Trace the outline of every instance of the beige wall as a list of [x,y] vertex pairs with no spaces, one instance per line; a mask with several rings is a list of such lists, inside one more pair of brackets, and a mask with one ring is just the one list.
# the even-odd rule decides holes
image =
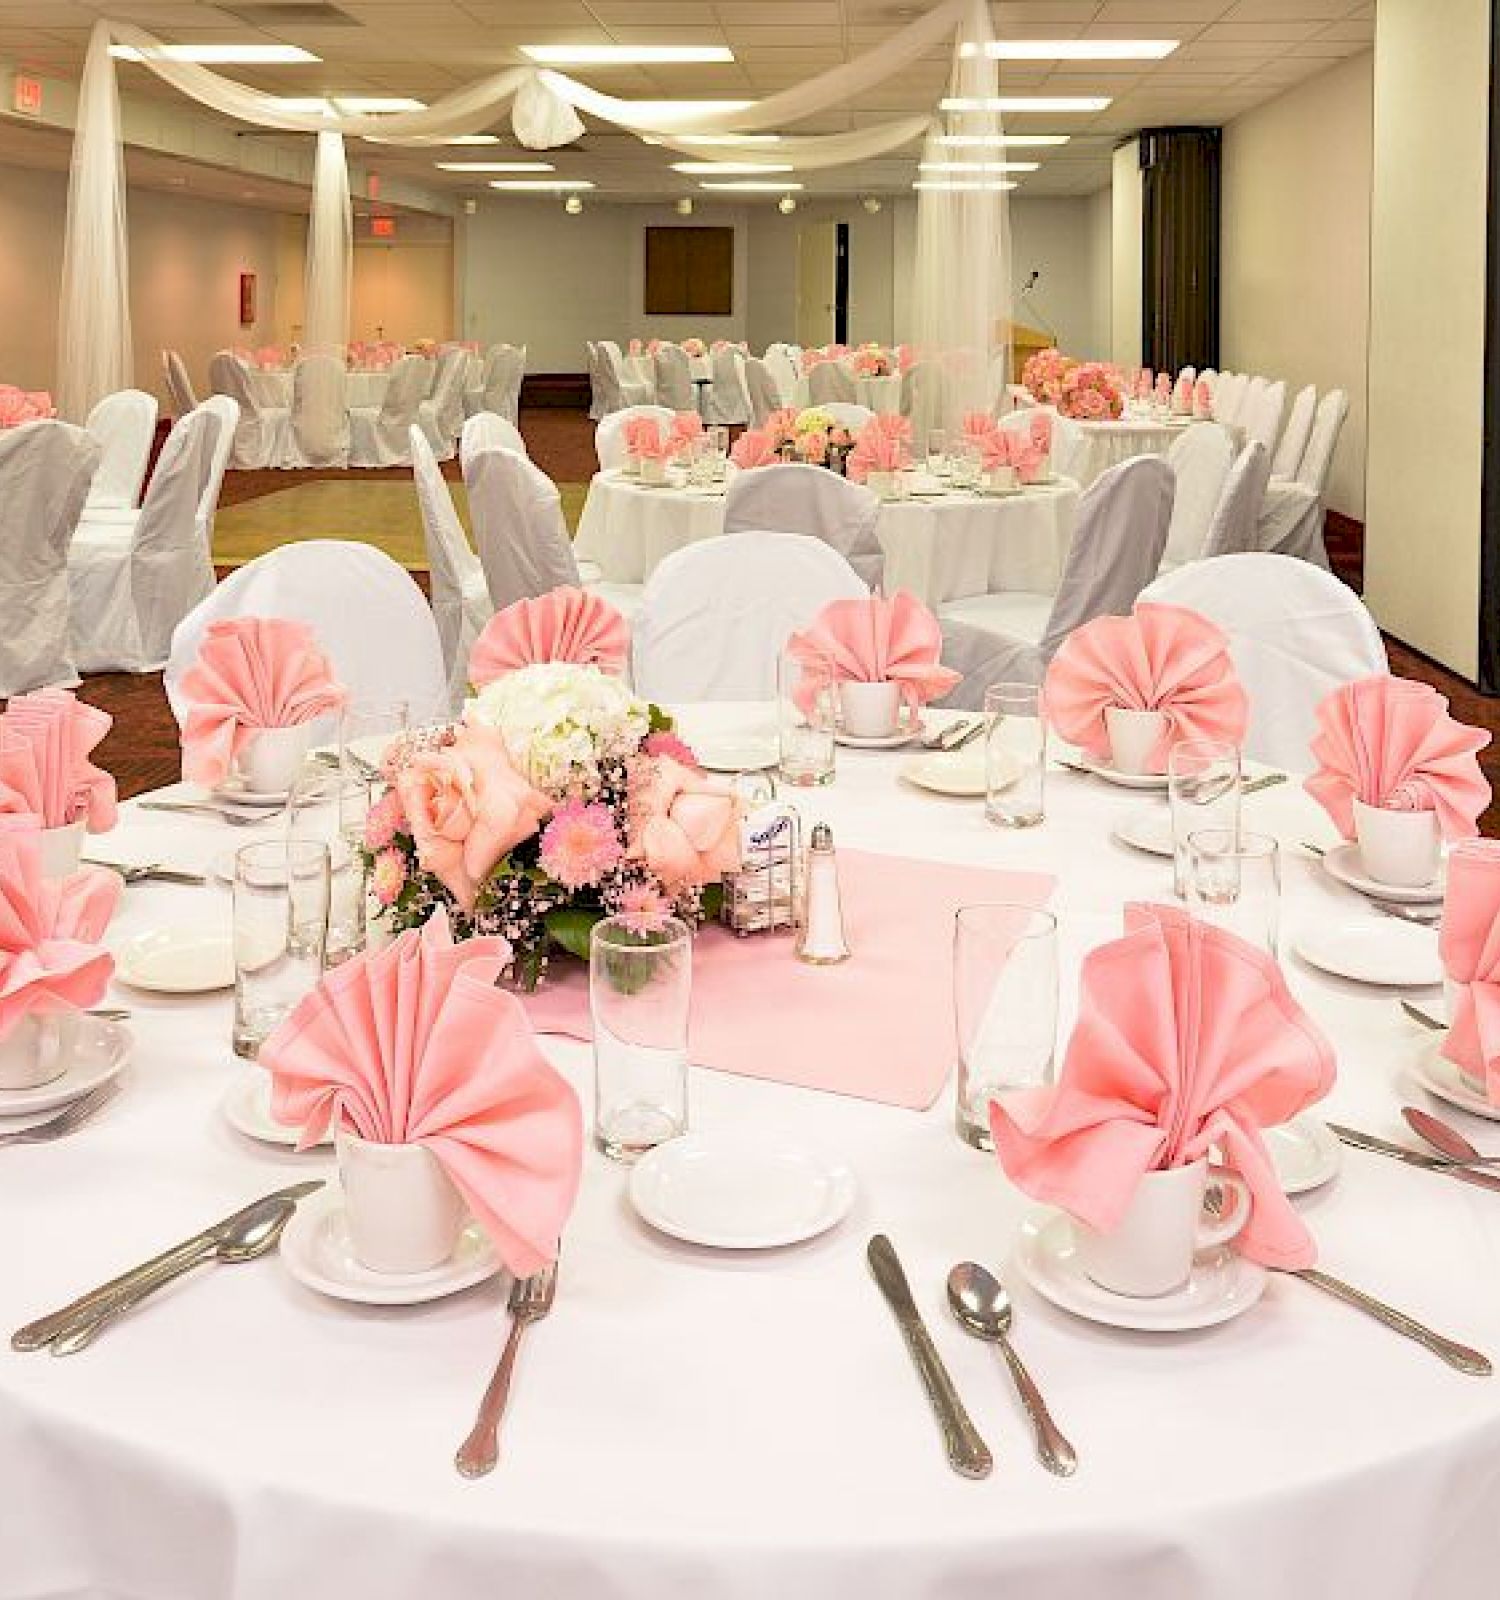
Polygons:
[[1137,141],[1131,140],[1114,151],[1111,193],[1111,257],[1110,290],[1111,308],[1110,349],[1112,361],[1129,369],[1140,366],[1142,358],[1141,330],[1143,305],[1142,256],[1142,188]]
[[1366,599],[1383,627],[1472,680],[1477,675],[1487,191],[1489,0],[1379,0],[1374,59],[1374,179],[1372,226],[1366,570]]
[[[1011,199],[1011,256],[1014,318],[1019,322],[1055,334],[1059,347],[1080,358],[1107,359],[1109,355],[1109,322],[1100,315],[1096,281],[1097,238],[1094,197]],[[1033,269],[1042,273],[1032,294],[1024,298],[1021,290]]]
[[1359,520],[1365,511],[1367,348],[1369,329],[1369,259],[1372,156],[1373,55],[1363,52],[1230,122],[1224,129],[1221,246],[1221,367],[1286,380],[1289,398],[1308,382],[1321,392],[1339,386],[1349,394],[1350,410],[1333,463],[1327,504]]

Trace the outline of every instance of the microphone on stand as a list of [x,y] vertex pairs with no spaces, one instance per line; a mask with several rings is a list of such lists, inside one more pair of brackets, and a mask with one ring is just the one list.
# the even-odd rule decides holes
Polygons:
[[1040,269],[1032,269],[1023,286],[1020,297],[1026,304],[1030,312],[1050,339],[1053,346],[1057,346],[1059,342],[1056,330],[1033,298],[1033,291],[1042,276]]

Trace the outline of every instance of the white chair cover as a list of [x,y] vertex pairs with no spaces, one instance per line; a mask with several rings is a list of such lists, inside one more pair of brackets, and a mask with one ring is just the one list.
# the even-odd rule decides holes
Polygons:
[[624,434],[627,423],[635,417],[654,416],[664,429],[671,427],[675,413],[666,406],[652,405],[637,405],[613,412],[599,422],[595,432],[595,447],[601,470],[621,469],[627,462]]
[[529,454],[524,439],[516,425],[506,418],[491,411],[481,411],[466,420],[460,437],[459,452],[461,465],[465,464],[475,452],[484,448],[502,448],[514,450],[524,455]]
[[806,626],[823,606],[836,599],[862,597],[869,591],[846,561],[830,547],[799,535],[751,530],[689,545],[668,556],[649,577],[634,628],[633,666],[635,687],[642,696],[660,703],[721,700],[766,702],[777,698],[777,663],[790,633]]
[[1009,410],[1023,410],[1035,408],[1038,404],[1036,399],[1025,386],[1020,384],[1011,383],[1006,386],[1006,394],[1010,403]]
[[1246,398],[1250,380],[1244,375],[1227,372],[1221,374],[1214,395],[1214,416],[1217,421],[1234,424],[1241,421],[1241,410]]
[[590,385],[590,404],[588,414],[590,419],[596,422],[609,412],[609,395],[602,355],[595,341],[585,340],[587,369]]
[[283,407],[270,407],[262,405],[248,370],[240,360],[230,352],[222,351],[212,357],[209,370],[211,391],[215,395],[227,397],[238,405],[238,422],[230,445],[228,461],[236,470],[257,470],[279,465],[285,453],[289,411]]
[[137,507],[154,440],[158,409],[157,398],[141,390],[129,389],[105,396],[92,408],[84,427],[100,447],[101,457],[89,491],[87,509],[133,510]]
[[[425,598],[407,571],[372,545],[350,541],[312,540],[283,545],[234,572],[175,629],[165,675],[166,694],[180,725],[187,711],[178,686],[195,659],[209,622],[250,615],[286,618],[306,622],[352,701],[383,705],[407,704],[413,726],[447,718],[447,677],[435,619]],[[336,717],[329,716],[314,723],[314,740],[329,740],[336,736]]]
[[162,357],[164,377],[175,418],[180,419],[196,407],[198,401],[184,362],[179,353],[173,350],[163,350]]
[[854,404],[857,400],[857,386],[851,373],[840,361],[820,361],[807,373],[809,398],[812,405],[825,407],[830,402]]
[[786,462],[739,472],[730,479],[726,496],[723,527],[726,534],[763,530],[814,537],[833,548],[848,562],[868,588],[878,587],[883,579],[884,553],[876,532],[881,502],[872,491],[820,466]]
[[234,440],[239,419],[238,404],[229,396],[211,395],[196,408],[211,414],[220,422],[220,431],[214,438],[209,475],[201,482],[197,516],[198,528],[205,542],[210,544],[225,471]]
[[1203,555],[1209,557],[1246,552],[1257,548],[1257,526],[1270,476],[1268,451],[1259,440],[1251,440],[1240,453],[1224,480],[1223,490],[1213,514]]
[[775,395],[775,408],[786,407],[793,403],[797,385],[797,368],[787,346],[783,344],[773,344],[767,348],[764,359],[764,365],[774,387]]
[[1190,385],[1196,382],[1197,374],[1197,370],[1194,366],[1186,365],[1180,369],[1179,375],[1179,380],[1185,380]]
[[1162,567],[1166,571],[1204,555],[1216,509],[1220,502],[1235,454],[1229,433],[1216,423],[1201,422],[1189,426],[1171,445],[1167,458],[1176,473],[1175,497]]
[[418,420],[440,460],[451,459],[455,452],[455,443],[464,422],[463,399],[469,356],[460,346],[440,353],[430,398],[424,399],[418,409]]
[[599,344],[600,356],[608,375],[608,384],[613,397],[611,409],[655,403],[657,399],[655,382],[634,375],[626,369],[623,354],[617,342],[606,339]]
[[521,599],[536,598],[560,586],[579,586],[580,578],[555,483],[522,454],[501,447],[475,451],[464,470],[472,523],[492,606],[496,611]]
[[69,549],[101,453],[99,445],[83,428],[47,419],[0,431],[0,698],[47,686],[72,686],[79,681],[69,650],[69,585],[67,568]]
[[1289,480],[1295,478],[1312,431],[1317,398],[1314,385],[1307,385],[1296,394],[1284,428],[1272,459],[1271,472],[1273,478]]
[[470,545],[452,501],[450,490],[423,431],[415,424],[411,428],[410,450],[429,566],[431,602],[447,669],[450,706],[456,711],[464,698],[467,684],[467,667],[472,647],[493,612],[482,564]]
[[1204,615],[1229,634],[1231,655],[1250,702],[1250,721],[1243,749],[1249,758],[1304,773],[1315,766],[1308,750],[1316,729],[1315,710],[1321,699],[1344,682],[1388,670],[1385,650],[1375,623],[1353,591],[1330,574],[1306,562],[1268,553],[1245,553],[1193,564],[1156,580],[1139,598],[1186,607]]
[[1035,404],[1006,413],[997,420],[997,426],[1009,432],[1028,438],[1032,422],[1032,413],[1039,409],[1047,410],[1052,418],[1051,464],[1053,472],[1065,476],[1072,476],[1084,443],[1085,435],[1077,422],[1060,414],[1054,407],[1039,407]]
[[429,364],[419,356],[404,356],[391,369],[381,407],[355,407],[350,410],[351,441],[349,463],[351,467],[374,468],[409,464],[409,428],[416,421],[429,382]]
[[1320,496],[1325,492],[1334,452],[1348,409],[1348,397],[1344,390],[1336,388],[1324,395],[1318,404],[1307,446],[1296,473],[1296,481],[1312,489]]
[[1313,489],[1292,480],[1272,480],[1268,485],[1257,521],[1252,549],[1296,558],[1326,569],[1329,565],[1324,536],[1325,512],[1321,496]]
[[1269,455],[1275,448],[1285,406],[1286,385],[1282,380],[1264,384],[1251,398],[1241,419],[1246,431],[1247,439],[1261,444]]
[[295,368],[288,444],[281,465],[297,468],[347,467],[350,450],[350,425],[346,394],[346,366],[342,359],[327,352],[300,357]]
[[526,368],[527,347],[502,344],[492,348],[488,359],[493,363],[485,377],[482,401],[483,409],[491,411],[513,424],[518,422],[520,396]]
[[[655,389],[654,400],[674,411],[696,410],[696,405],[688,356],[677,344],[663,343],[654,354]],[[626,404],[644,403],[626,396]]]
[[711,424],[743,425],[750,419],[751,407],[743,373],[744,355],[735,348],[727,346],[711,353],[712,383],[708,393],[707,419]]
[[754,357],[748,357],[744,363],[744,377],[750,408],[752,425],[758,427],[763,425],[771,413],[781,407],[782,403],[776,384],[768,368],[767,361]]
[[856,435],[875,418],[875,413],[869,408],[856,403],[837,401],[818,403],[817,409],[827,413],[841,427]]

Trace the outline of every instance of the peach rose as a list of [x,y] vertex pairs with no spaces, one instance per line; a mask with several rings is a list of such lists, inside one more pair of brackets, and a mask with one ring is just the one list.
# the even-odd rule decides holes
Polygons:
[[739,810],[729,786],[668,758],[661,758],[636,801],[636,820],[629,855],[640,861],[667,886],[705,885],[740,865]]
[[492,728],[464,726],[451,746],[418,754],[399,775],[395,784],[423,867],[437,876],[465,912],[473,912],[479,885],[514,846],[533,835],[552,807],[550,799],[532,786],[513,766],[501,734]]

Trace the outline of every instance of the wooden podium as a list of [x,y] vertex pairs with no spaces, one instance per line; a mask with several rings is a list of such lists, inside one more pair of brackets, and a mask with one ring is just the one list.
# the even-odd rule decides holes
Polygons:
[[1008,324],[1011,349],[1011,381],[1019,384],[1025,363],[1037,351],[1051,347],[1055,342],[1050,335],[1029,326],[1012,321]]

